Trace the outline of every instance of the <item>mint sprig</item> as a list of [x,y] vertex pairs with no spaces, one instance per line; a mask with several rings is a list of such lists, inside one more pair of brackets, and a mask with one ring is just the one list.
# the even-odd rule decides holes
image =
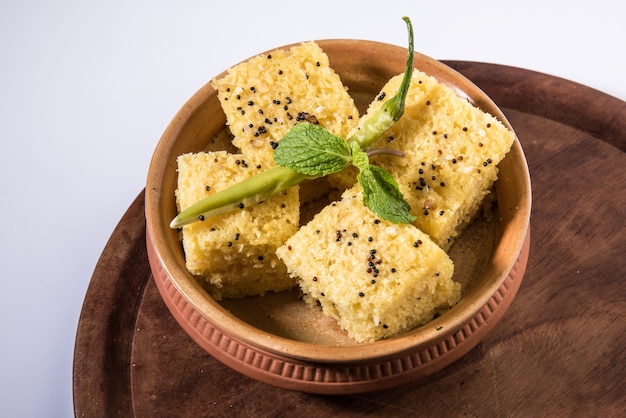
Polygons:
[[359,169],[357,180],[363,190],[363,202],[369,209],[379,217],[394,223],[410,223],[417,218],[410,213],[410,206],[404,198],[393,176],[382,168],[370,164],[368,154],[362,150],[356,141],[346,141],[341,138],[330,133],[323,127],[304,122],[295,126],[280,142],[275,151],[275,161],[280,165],[309,176],[322,176],[340,171],[351,163]]

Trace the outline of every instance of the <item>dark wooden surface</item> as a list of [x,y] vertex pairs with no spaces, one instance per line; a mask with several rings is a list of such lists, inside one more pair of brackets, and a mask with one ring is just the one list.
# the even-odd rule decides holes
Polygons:
[[77,333],[74,363],[74,401],[76,416],[96,417],[283,416],[331,417],[340,416],[523,416],[626,416],[626,233],[624,218],[626,202],[626,103],[581,85],[550,76],[516,68],[481,63],[450,61],[450,65],[469,77],[501,106],[515,129],[528,158],[533,185],[532,244],[526,276],[510,310],[483,342],[454,364],[428,378],[387,391],[364,395],[322,396],[288,391],[259,383],[224,366],[198,347],[180,328],[165,307],[152,280],[146,254],[143,192],[136,198],[113,233],[96,267],[85,299]]

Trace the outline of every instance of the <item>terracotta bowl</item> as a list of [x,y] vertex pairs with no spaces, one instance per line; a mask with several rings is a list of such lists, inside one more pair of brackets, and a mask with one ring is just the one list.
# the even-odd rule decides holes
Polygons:
[[[167,128],[156,148],[149,170],[146,191],[147,242],[150,264],[156,284],[171,313],[193,340],[214,357],[235,370],[256,379],[279,387],[312,393],[345,394],[387,389],[431,374],[447,366],[476,346],[501,318],[515,296],[523,277],[528,257],[531,190],[528,166],[518,141],[500,165],[500,176],[496,184],[497,210],[491,221],[477,220],[450,249],[455,265],[455,279],[463,282],[463,296],[458,305],[429,323],[394,338],[376,342],[359,344],[350,341],[333,322],[299,300],[296,291],[224,302],[213,300],[185,268],[183,250],[176,231],[167,225],[176,213],[174,193],[177,179],[176,156],[205,149],[210,142],[214,148],[221,148],[220,141],[211,141],[225,132],[225,118],[214,90],[208,82],[181,109]],[[404,72],[406,49],[386,44],[357,40],[318,40],[362,112],[391,76]],[[458,93],[510,126],[502,112],[482,91],[461,75],[438,61],[416,53],[415,67],[454,87]]]

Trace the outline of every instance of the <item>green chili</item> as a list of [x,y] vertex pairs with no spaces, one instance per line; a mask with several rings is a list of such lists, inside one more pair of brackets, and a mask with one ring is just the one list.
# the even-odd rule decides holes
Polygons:
[[[302,174],[290,168],[279,165],[266,171],[245,180],[233,186],[218,192],[205,198],[185,209],[171,221],[170,228],[177,228],[221,214],[243,208],[262,201],[279,192],[307,180],[315,178],[316,176]],[[366,149],[375,143],[385,131],[391,127],[404,114],[405,100],[411,81],[413,65],[413,29],[409,17],[402,18],[407,24],[409,43],[407,64],[401,85],[397,93],[390,99],[370,118],[362,125],[357,133],[346,140],[349,142],[356,142],[361,149]]]

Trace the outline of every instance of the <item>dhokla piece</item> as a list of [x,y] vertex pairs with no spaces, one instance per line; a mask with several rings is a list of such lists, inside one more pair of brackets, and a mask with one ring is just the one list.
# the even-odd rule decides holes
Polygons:
[[[285,265],[276,256],[275,250],[297,231],[299,224],[299,201],[297,186],[269,198],[263,202],[182,227],[182,240],[187,269],[194,275],[203,279],[210,294],[217,299],[259,295],[269,291],[283,291],[295,286],[295,282],[287,273]],[[178,157],[178,185],[176,194],[179,212],[205,197],[231,186],[261,171],[256,164],[243,155],[227,153],[223,151],[184,154]]]
[[368,342],[390,337],[432,320],[435,315],[446,310],[459,301],[461,285],[452,280],[454,266],[447,254],[424,233],[410,224],[395,224],[379,219],[363,205],[359,185],[344,192],[342,199],[327,206],[277,250],[277,254],[285,263],[291,275],[296,278],[303,293],[305,301],[311,305],[319,304],[325,314],[335,319],[351,338],[359,342]]
[[297,122],[305,120],[321,125],[332,133],[344,138],[350,130],[356,126],[359,116],[358,110],[336,72],[330,67],[328,57],[315,42],[306,42],[286,50],[276,50],[266,55],[259,55],[230,69],[224,77],[212,81],[227,119],[227,123],[233,136],[233,143],[243,154],[252,155],[265,167],[274,166],[273,151],[275,145]]
[[[498,164],[510,149],[515,139],[515,134],[496,118],[474,106],[465,98],[461,97],[450,87],[439,82],[434,78],[416,70],[413,74],[411,85],[406,100],[405,112],[398,122],[383,135],[373,148],[389,148],[402,151],[406,157],[379,156],[372,158],[372,162],[388,170],[398,182],[400,189],[417,219],[413,224],[426,233],[440,246],[447,250],[463,229],[475,216],[498,175]],[[386,84],[359,123],[367,119],[398,91],[402,76],[396,76]]]

